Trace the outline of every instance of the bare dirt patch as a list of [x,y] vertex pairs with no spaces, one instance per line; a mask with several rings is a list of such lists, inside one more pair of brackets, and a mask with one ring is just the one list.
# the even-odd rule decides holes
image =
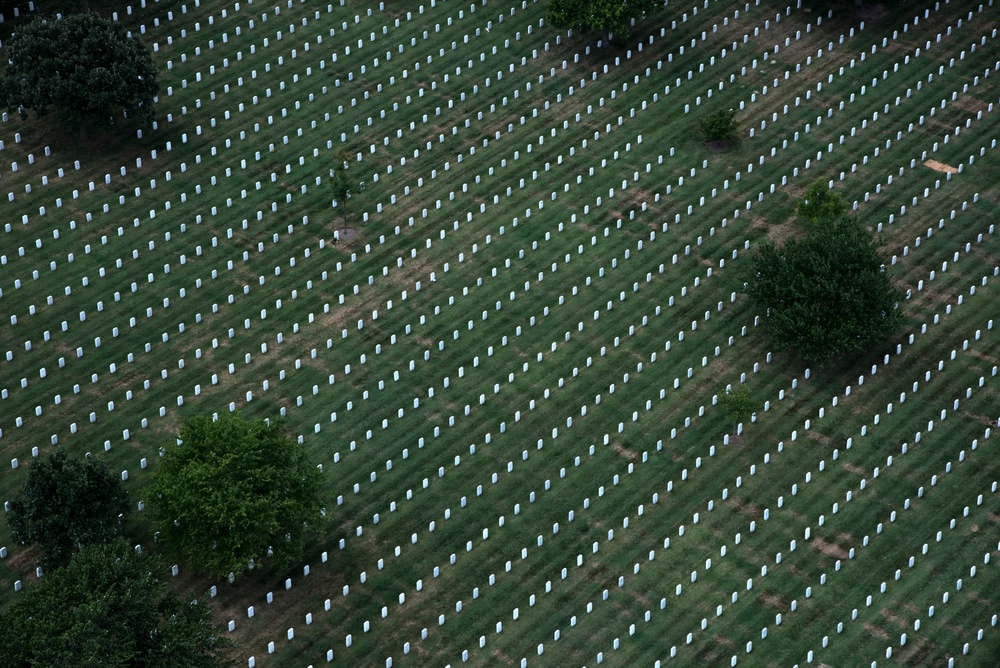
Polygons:
[[328,237],[324,239],[326,245],[346,255],[350,253],[352,248],[356,243],[360,243],[358,236],[358,232],[355,228],[336,226]]
[[763,515],[762,508],[750,502],[743,502],[732,497],[723,503],[737,510],[752,519],[760,519]]
[[652,604],[651,600],[647,597],[639,593],[633,593],[633,598],[640,604],[648,609]]
[[7,560],[6,566],[15,572],[20,574],[25,578],[35,578],[35,574],[34,570],[44,555],[43,551],[36,545],[12,545]]
[[505,654],[495,647],[491,652],[491,656],[497,660],[506,665],[516,665],[516,661],[511,657]]
[[928,645],[926,637],[917,637],[915,642],[908,644],[907,648],[899,655],[899,665],[914,666],[928,665],[931,649]]
[[812,547],[826,555],[839,559],[846,559],[848,556],[848,552],[842,548],[835,544],[827,542],[819,538],[814,538],[811,543]]
[[885,639],[889,637],[889,634],[883,629],[868,622],[863,623],[863,627],[867,631],[873,636],[881,639]]
[[651,204],[655,198],[655,193],[645,189],[634,186],[629,188],[629,189],[621,201],[627,205],[641,206],[643,202],[647,203],[647,206]]
[[769,607],[780,610],[785,609],[786,605],[778,594],[771,593],[765,593],[760,596],[762,602]]
[[321,316],[316,319],[323,331],[330,330],[339,330],[345,327],[348,322],[352,322],[358,319],[362,312],[362,305],[358,303],[338,305],[331,308],[330,312]]
[[948,173],[953,174],[958,173],[958,169],[935,160],[930,159],[924,162],[924,165],[936,171],[943,173]]
[[759,216],[752,218],[750,229],[760,229],[764,230],[767,236],[767,240],[776,244],[782,244],[790,237],[797,236],[800,232],[793,222],[787,222],[780,224],[774,224]]
[[631,461],[637,460],[639,458],[639,454],[634,451],[624,447],[618,444],[614,444],[612,447],[613,451]]
[[862,476],[862,477],[866,476],[866,471],[860,467],[856,465],[849,463],[845,462],[843,465],[844,469],[851,473]]
[[994,364],[996,364],[1000,358],[1000,357],[995,356],[987,354],[981,351],[970,348],[968,352],[973,358],[977,359]]
[[335,230],[335,239],[333,243],[337,243],[337,241],[344,242],[349,242],[353,240],[359,235],[355,228],[347,227],[342,227]]
[[707,141],[703,144],[706,150],[713,153],[724,153],[730,150],[732,145],[729,141],[723,140],[710,140],[712,141]]
[[981,111],[986,113],[989,107],[987,103],[977,98],[970,96],[963,96],[953,103],[953,106],[961,110],[976,113]]
[[880,610],[880,614],[888,621],[903,629],[907,628],[909,625],[907,621],[903,618],[889,610],[889,609],[884,608]]
[[832,442],[832,438],[826,435],[814,430],[807,431],[807,436],[812,440],[823,445],[830,445]]
[[797,201],[803,198],[808,186],[797,183],[789,183],[784,187],[784,191],[794,200]]
[[955,297],[949,293],[939,289],[931,284],[925,283],[922,291],[917,291],[915,286],[911,286],[918,298],[920,294],[924,295],[924,298],[935,303],[942,304],[947,304],[955,301]]

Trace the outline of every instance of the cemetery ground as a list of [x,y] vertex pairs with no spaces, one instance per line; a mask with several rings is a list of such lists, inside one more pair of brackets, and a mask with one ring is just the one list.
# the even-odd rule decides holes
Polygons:
[[[129,539],[156,550],[149,518],[139,509],[158,451],[189,417],[235,410],[283,421],[322,469],[332,528],[312,540],[301,564],[287,570],[259,569],[229,585],[178,567],[177,588],[212,600],[219,627],[239,642],[234,665],[286,666],[575,665],[994,665],[1000,650],[998,446],[998,264],[1000,51],[996,5],[977,1],[903,3],[866,24],[849,3],[833,4],[833,15],[781,3],[675,2],[635,27],[627,45],[610,47],[546,27],[543,2],[147,2],[117,9],[117,17],[153,48],[161,79],[157,127],[77,140],[50,122],[6,116],[0,128],[0,312],[0,447],[5,457],[0,496],[10,499],[33,459],[57,447],[99,458],[121,474],[133,505]],[[883,239],[886,269],[905,293],[903,330],[865,355],[810,369],[790,351],[773,351],[741,288],[754,244],[803,233],[793,217],[797,199],[817,179],[831,183]],[[14,543],[0,524],[0,606],[7,606],[37,579],[31,551]],[[342,222],[325,180],[341,149],[368,188],[350,200],[351,240],[334,240]],[[736,108],[741,138],[724,153],[707,150],[697,133],[700,114]],[[736,439],[717,396],[746,382],[760,407]]]

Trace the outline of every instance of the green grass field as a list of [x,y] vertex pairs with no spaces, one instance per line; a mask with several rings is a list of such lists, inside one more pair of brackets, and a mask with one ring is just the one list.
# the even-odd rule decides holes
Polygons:
[[[137,509],[160,448],[190,416],[230,411],[283,420],[323,468],[332,529],[311,542],[303,563],[287,572],[265,569],[229,585],[180,569],[176,584],[199,597],[211,587],[220,629],[235,621],[235,665],[282,666],[723,666],[995,666],[1000,660],[1000,508],[998,455],[1000,319],[998,108],[1000,104],[1000,15],[992,1],[916,2],[810,11],[781,3],[679,2],[636,24],[627,44],[607,46],[545,26],[545,2],[147,2],[145,7],[118,8],[118,18],[154,49],[162,84],[156,129],[99,134],[82,143],[50,121],[6,117],[0,128],[0,355],[1,497],[11,498],[32,459],[59,447],[100,458],[122,474]],[[790,352],[772,352],[741,287],[754,244],[797,234],[795,202],[815,180],[829,181],[883,237],[888,270],[906,295],[902,333],[860,358],[810,370]],[[2,606],[35,581],[34,552],[16,544],[0,523]],[[325,182],[342,149],[368,188],[351,201],[346,231]],[[742,139],[727,152],[709,152],[697,134],[702,113],[736,108]],[[736,437],[717,402],[727,385],[746,382],[762,408]],[[130,530],[133,543],[153,545],[151,524],[137,511]]]

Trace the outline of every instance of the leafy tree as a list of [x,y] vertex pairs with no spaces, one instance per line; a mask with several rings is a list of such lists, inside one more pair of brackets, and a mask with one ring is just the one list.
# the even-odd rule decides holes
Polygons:
[[735,112],[732,108],[727,110],[720,110],[702,117],[699,121],[699,127],[706,141],[731,141],[736,139],[739,126],[735,118]]
[[180,443],[166,448],[152,476],[152,497],[150,505],[168,549],[187,559],[192,566],[221,577],[244,572],[271,556],[277,565],[286,565],[301,556],[307,531],[319,524],[323,513],[319,492],[320,473],[309,461],[303,448],[287,435],[277,423],[267,424],[263,419],[247,420],[238,413],[220,416],[216,422],[207,417],[195,418],[184,424],[180,433]]
[[349,162],[347,155],[342,153],[339,158],[341,164],[340,168],[331,168],[329,172],[329,179],[333,197],[342,215],[344,228],[346,229],[348,216],[348,201],[356,194],[362,192],[367,188],[364,181],[354,179],[348,174]]
[[149,49],[130,35],[123,26],[93,13],[86,13],[57,18],[38,18],[18,27],[6,45],[6,58],[10,61],[0,83],[0,104],[26,117],[28,109],[43,115],[50,107],[56,109],[64,122],[79,129],[81,139],[86,138],[86,121],[95,120],[110,126],[114,125],[115,111],[121,107],[129,117],[148,123],[154,118],[153,102],[159,90],[156,70]]
[[735,390],[727,386],[725,393],[719,397],[720,404],[725,412],[727,420],[732,423],[732,432],[737,432],[738,424],[747,422],[752,416],[758,406],[752,397],[747,385],[742,384]]
[[764,323],[776,347],[796,350],[808,362],[818,362],[851,353],[859,353],[895,332],[903,320],[898,305],[901,295],[884,272],[877,239],[854,217],[848,216],[813,230],[803,239],[791,239],[780,246],[770,242],[761,243],[753,256],[746,288],[753,305],[764,312]]
[[849,214],[849,208],[839,192],[834,191],[821,181],[817,181],[810,186],[803,197],[799,202],[796,209],[797,215],[814,225],[824,225],[829,224]]
[[128,513],[129,507],[126,493],[119,480],[101,463],[89,458],[73,460],[61,449],[31,464],[21,490],[12,501],[8,519],[15,541],[38,544],[45,553],[44,565],[50,566],[66,562],[73,552],[83,547],[108,541],[120,535],[122,530],[120,518]]
[[603,33],[603,43],[608,44],[612,35],[628,36],[630,21],[663,7],[663,0],[549,0],[548,19],[556,28],[577,30],[583,32],[600,29]]
[[214,668],[227,665],[221,654],[230,644],[213,630],[207,607],[197,602],[183,603],[169,590],[163,578],[156,573],[163,568],[151,557],[135,552],[122,539],[114,542],[85,548],[74,556],[67,566],[56,569],[26,590],[0,619],[0,664],[8,668],[68,667],[83,668]]

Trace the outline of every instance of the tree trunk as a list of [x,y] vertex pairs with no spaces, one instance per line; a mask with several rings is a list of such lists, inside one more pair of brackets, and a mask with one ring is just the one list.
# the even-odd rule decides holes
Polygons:
[[610,46],[611,40],[611,34],[609,28],[603,28],[602,30],[603,36],[602,40],[605,47]]
[[82,0],[81,7],[81,12],[84,13],[88,13],[90,10],[89,4],[89,0]]
[[347,226],[347,212],[346,207],[340,206],[344,207],[341,210],[342,223],[341,227],[337,236],[339,241],[345,241],[344,237],[346,236]]
[[86,125],[85,118],[81,115],[79,118],[79,138],[81,142],[87,140]]

